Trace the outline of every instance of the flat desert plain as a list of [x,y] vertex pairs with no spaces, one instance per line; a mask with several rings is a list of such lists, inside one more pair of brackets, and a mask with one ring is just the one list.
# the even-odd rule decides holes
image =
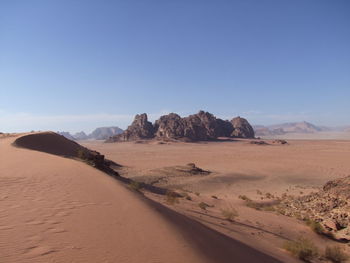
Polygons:
[[[300,196],[313,192],[317,192],[328,181],[350,175],[350,140],[289,140],[287,145],[277,144],[270,140],[265,140],[269,145],[261,145],[251,144],[251,140],[233,140],[229,141],[198,143],[168,142],[147,141],[115,143],[85,142],[83,144],[104,154],[110,159],[124,166],[118,170],[122,176],[174,190],[188,197],[173,201],[166,197],[161,196],[144,191],[146,196],[215,230],[286,262],[294,262],[282,248],[286,241],[306,237],[311,240],[322,250],[328,245],[332,246],[335,242],[316,234],[302,221],[292,217],[288,217],[272,211],[260,211],[247,206],[246,201],[242,200],[242,195],[252,200],[267,202],[284,194],[289,195]],[[209,174],[192,174],[186,171],[187,163],[194,163],[197,167],[212,172]],[[225,221],[225,211],[233,211],[237,212],[232,222]],[[344,249],[348,250],[348,246],[344,245]],[[203,203],[207,206],[203,210]]]

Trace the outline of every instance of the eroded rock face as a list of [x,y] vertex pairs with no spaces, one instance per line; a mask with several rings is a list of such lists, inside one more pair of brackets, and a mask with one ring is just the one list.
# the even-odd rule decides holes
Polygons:
[[319,223],[324,227],[325,231],[331,233],[335,239],[350,241],[350,176],[347,177],[327,182],[319,192],[296,198],[291,196],[282,200],[279,206],[284,209],[286,215],[292,216],[297,215],[302,219],[311,219]]
[[189,139],[195,141],[203,141],[216,139],[218,136],[218,126],[217,119],[211,114],[207,112],[201,111],[199,113],[183,118],[183,120],[185,124],[184,136]]
[[220,137],[230,137],[234,129],[232,124],[231,122],[227,120],[223,120],[218,118],[217,121],[218,128],[217,129],[217,136]]
[[135,119],[131,125],[122,134],[114,136],[107,140],[107,142],[124,141],[130,141],[155,138],[165,140],[205,141],[214,140],[220,137],[254,138],[254,132],[248,121],[242,118],[238,117],[231,121],[225,121],[217,118],[209,112],[200,111],[196,114],[183,118],[174,113],[162,116],[155,122],[154,127],[147,119],[147,114],[136,115]]
[[159,117],[161,118],[155,122],[155,128],[156,132],[155,136],[158,138],[177,139],[184,137],[185,124],[184,123],[183,119],[178,115],[174,113],[170,113],[170,114]]
[[247,120],[243,118],[239,117],[238,117],[231,119],[231,122],[233,126],[233,131],[231,134],[232,137],[241,138],[253,138],[255,137],[254,130]]
[[155,124],[156,134],[155,134],[157,138],[176,139],[187,139],[193,141],[203,141],[216,139],[219,136],[225,136],[223,134],[227,124],[220,120],[225,124],[223,129],[219,124],[218,119],[215,118],[215,116],[207,112],[201,111],[199,113],[182,118],[178,115],[174,113],[169,114],[161,117]]
[[142,113],[144,114],[136,115],[132,124],[122,133],[118,135],[111,137],[107,140],[108,142],[123,141],[128,141],[146,139],[150,139],[154,137],[154,128],[151,122],[148,121],[148,118],[146,113]]

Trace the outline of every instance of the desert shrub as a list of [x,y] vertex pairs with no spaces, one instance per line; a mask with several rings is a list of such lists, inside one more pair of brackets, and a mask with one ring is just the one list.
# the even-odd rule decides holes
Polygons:
[[200,193],[199,192],[195,192],[195,195],[200,196]]
[[239,198],[245,201],[250,201],[252,200],[245,195],[239,195]]
[[324,234],[325,232],[325,231],[322,225],[318,222],[314,220],[310,219],[306,219],[305,221],[306,223],[315,233],[320,234]]
[[275,207],[272,205],[268,205],[260,207],[263,209],[261,210],[272,212],[276,211]]
[[208,203],[202,202],[197,205],[203,210],[206,210],[207,207],[210,207],[210,205],[206,204]]
[[310,240],[301,237],[297,239],[299,240],[293,241],[288,241],[284,244],[284,248],[296,257],[304,261],[309,262],[318,256],[318,249]]
[[273,196],[272,194],[268,192],[268,193],[265,194],[265,197],[269,199],[270,199],[274,198],[274,194]]
[[136,181],[131,181],[129,184],[129,188],[135,191],[138,191],[142,188],[140,183]]
[[325,250],[325,258],[335,263],[341,263],[346,262],[349,258],[349,256],[338,246],[327,246]]
[[77,150],[77,156],[79,159],[86,160],[87,158],[86,152],[82,149],[81,148]]
[[231,222],[235,220],[234,219],[238,216],[238,213],[236,209],[232,207],[225,209],[223,209],[221,210],[223,217],[227,220]]
[[166,202],[171,205],[174,205],[175,203],[179,203],[178,196],[178,194],[176,192],[172,191],[167,191],[166,196]]
[[180,194],[182,195],[181,196],[187,200],[191,201],[192,199],[190,195],[188,193],[184,192]]
[[256,191],[258,195],[262,195],[263,194],[262,191],[258,190]]

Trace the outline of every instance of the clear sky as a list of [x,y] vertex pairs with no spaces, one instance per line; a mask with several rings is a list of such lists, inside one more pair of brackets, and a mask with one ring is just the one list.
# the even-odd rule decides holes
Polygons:
[[346,0],[134,0],[56,0],[0,0],[0,131],[50,130],[89,131],[95,127],[115,125],[125,128],[136,113],[148,112],[153,120],[163,113],[176,112],[186,116],[201,109],[209,111],[220,117],[231,118],[240,114],[254,124],[268,124],[303,120],[322,125],[341,125],[350,124],[350,1]]

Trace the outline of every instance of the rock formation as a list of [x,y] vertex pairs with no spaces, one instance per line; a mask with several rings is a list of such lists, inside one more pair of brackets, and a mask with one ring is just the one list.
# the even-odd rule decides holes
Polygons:
[[154,127],[156,131],[156,132],[155,136],[159,138],[176,139],[178,139],[184,137],[184,133],[185,125],[183,119],[178,115],[174,113],[169,113],[171,114],[165,115],[160,117],[160,119],[156,121]]
[[123,133],[123,130],[118,127],[101,127],[97,128],[90,134],[88,136],[89,139],[101,140],[105,140],[112,136],[114,136]]
[[247,120],[243,118],[239,117],[238,117],[231,119],[231,122],[233,126],[233,131],[231,134],[232,137],[241,138],[254,138],[255,134],[254,135],[254,130]]
[[73,136],[75,140],[84,140],[88,139],[88,136],[84,133],[86,132],[80,131],[82,132],[78,132],[73,135]]
[[350,176],[328,182],[324,185],[323,189],[316,193],[312,193],[301,197],[286,196],[278,206],[280,210],[282,209],[287,216],[296,216],[301,219],[306,220],[312,220],[318,222],[323,226],[325,233],[331,234],[336,239],[346,241],[350,241]]
[[108,142],[123,141],[129,141],[145,139],[150,139],[154,137],[154,128],[151,122],[148,121],[148,118],[146,113],[142,113],[144,114],[136,115],[134,119],[134,120],[130,126],[122,133],[118,135],[111,137],[106,141]]
[[154,127],[147,119],[147,114],[136,115],[134,122],[128,128],[125,132],[119,135],[111,137],[107,142],[124,141],[129,141],[155,138],[169,140],[202,141],[214,140],[221,137],[254,138],[254,131],[248,121],[239,117],[235,118],[230,122],[217,118],[209,112],[200,111],[197,113],[183,118],[174,113],[162,116],[155,122]]
[[192,115],[189,116],[183,119],[185,126],[184,133],[184,137],[185,137],[193,141],[204,141],[216,139],[218,136],[218,126],[217,119],[211,114],[207,112],[201,111],[199,113]]

